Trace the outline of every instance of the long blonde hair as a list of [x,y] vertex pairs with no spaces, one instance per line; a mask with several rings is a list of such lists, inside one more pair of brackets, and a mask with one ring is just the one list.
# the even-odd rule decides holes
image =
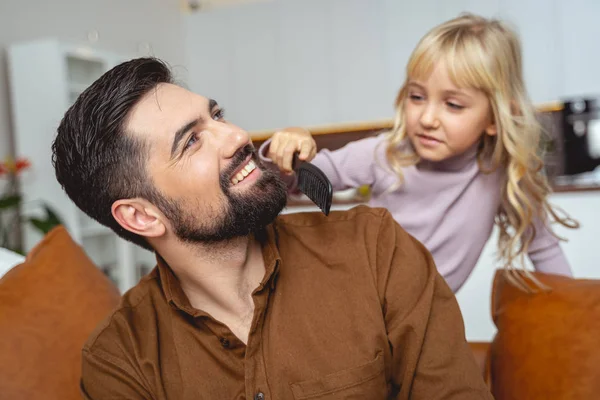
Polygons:
[[549,215],[555,221],[568,228],[575,228],[579,225],[561,211],[562,217],[547,201],[550,187],[543,173],[543,163],[540,151],[541,127],[535,115],[535,109],[527,94],[523,78],[520,41],[516,33],[502,22],[469,14],[464,14],[432,29],[420,41],[410,57],[406,70],[406,79],[396,99],[396,112],[393,129],[387,135],[386,158],[389,165],[398,176],[400,184],[403,179],[402,168],[419,163],[419,158],[411,146],[404,145],[407,141],[404,108],[407,97],[407,86],[409,79],[427,78],[439,60],[445,61],[452,81],[458,86],[479,89],[488,96],[497,132],[496,136],[482,135],[478,156],[478,164],[482,172],[489,173],[499,168],[505,170],[501,204],[496,216],[496,222],[500,231],[498,244],[499,258],[503,259],[511,281],[526,290],[523,274],[539,286],[544,287],[525,269],[515,269],[515,260],[524,267],[524,257],[536,233],[534,219],[539,218],[546,223]]

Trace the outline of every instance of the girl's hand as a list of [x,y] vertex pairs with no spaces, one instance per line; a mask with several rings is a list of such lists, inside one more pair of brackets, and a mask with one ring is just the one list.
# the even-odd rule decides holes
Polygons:
[[270,145],[267,156],[271,159],[273,163],[277,165],[281,171],[288,173],[293,173],[292,165],[294,153],[299,152],[298,159],[304,161],[310,161],[315,157],[317,149],[316,144],[310,132],[303,128],[286,128],[285,130],[279,131],[272,136]]

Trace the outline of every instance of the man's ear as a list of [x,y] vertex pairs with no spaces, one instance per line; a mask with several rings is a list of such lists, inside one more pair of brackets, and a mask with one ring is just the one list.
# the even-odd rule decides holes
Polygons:
[[144,237],[158,237],[164,235],[166,231],[166,226],[164,225],[162,213],[151,203],[144,199],[137,198],[131,199],[123,199],[115,201],[111,208],[112,214],[115,219],[124,229]]

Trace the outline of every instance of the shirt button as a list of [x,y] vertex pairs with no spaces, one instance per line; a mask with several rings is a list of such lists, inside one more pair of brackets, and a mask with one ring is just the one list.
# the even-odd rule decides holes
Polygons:
[[221,338],[220,340],[221,346],[225,348],[229,348],[230,344],[229,340],[225,338]]
[[264,394],[262,392],[258,392],[260,393],[257,393],[254,399],[255,400],[264,400],[265,398]]

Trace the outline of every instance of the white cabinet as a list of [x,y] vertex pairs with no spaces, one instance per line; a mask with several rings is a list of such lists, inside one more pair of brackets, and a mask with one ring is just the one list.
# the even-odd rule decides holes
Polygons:
[[[64,43],[54,39],[44,39],[8,46],[8,67],[12,117],[16,155],[31,160],[32,166],[21,178],[21,190],[24,200],[23,213],[26,217],[43,213],[42,204],[47,204],[55,210],[72,236],[85,250],[92,260],[114,280],[122,291],[129,289],[139,278],[139,265],[144,262],[148,265],[154,265],[153,255],[117,237],[114,233],[83,214],[66,195],[56,180],[51,161],[51,145],[61,118],[80,93],[102,74],[128,57]],[[24,248],[27,252],[40,241],[42,235],[27,225],[24,230]]]

